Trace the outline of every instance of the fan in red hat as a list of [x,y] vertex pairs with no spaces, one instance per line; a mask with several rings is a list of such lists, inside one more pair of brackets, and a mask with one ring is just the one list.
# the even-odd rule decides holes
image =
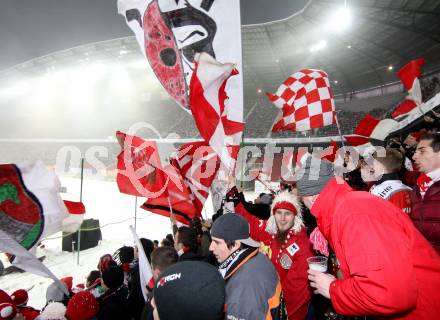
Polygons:
[[66,315],[69,320],[88,320],[94,318],[98,314],[99,310],[99,305],[95,297],[88,291],[83,291],[75,294],[69,301],[67,307]]
[[9,303],[13,304],[13,301],[10,296],[6,292],[1,289],[0,290],[0,303]]
[[251,238],[262,243],[260,250],[270,258],[276,269],[280,277],[289,319],[304,319],[306,316],[311,295],[307,273],[308,265],[306,259],[314,255],[311,245],[306,233],[301,211],[301,205],[297,195],[291,192],[285,191],[278,194],[272,202],[270,218],[266,221],[258,219],[247,211],[241,202],[235,208],[235,212],[241,215],[247,219],[251,228]]
[[17,309],[16,308],[12,303],[8,303],[4,302],[5,303],[0,303],[0,320],[13,320],[17,313]]
[[28,295],[27,291],[23,289],[19,289],[17,290],[11,294],[11,298],[13,302],[16,306],[25,306],[27,303],[29,298]]

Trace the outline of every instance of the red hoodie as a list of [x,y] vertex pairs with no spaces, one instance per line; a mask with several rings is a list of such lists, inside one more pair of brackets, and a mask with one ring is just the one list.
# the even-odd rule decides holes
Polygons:
[[389,202],[366,192],[355,192],[346,183],[335,177],[324,189],[312,207],[311,212],[317,219],[319,228],[334,250],[339,261],[344,278],[333,281],[329,288],[332,305],[339,314],[351,316],[360,315],[369,315],[391,319],[436,319],[440,314],[440,257],[413,225],[410,218]]

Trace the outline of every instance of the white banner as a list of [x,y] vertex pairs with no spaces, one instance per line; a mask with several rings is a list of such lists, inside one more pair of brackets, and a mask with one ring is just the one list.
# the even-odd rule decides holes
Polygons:
[[194,55],[199,52],[205,52],[211,55],[220,63],[234,63],[239,74],[233,77],[227,82],[226,91],[230,99],[227,103],[234,112],[227,117],[231,120],[241,122],[243,118],[243,83],[241,37],[240,6],[239,0],[118,0],[118,12],[125,17],[127,23],[136,36],[142,52],[147,58],[158,79],[169,94],[182,108],[190,113],[189,100],[189,86],[194,67]]

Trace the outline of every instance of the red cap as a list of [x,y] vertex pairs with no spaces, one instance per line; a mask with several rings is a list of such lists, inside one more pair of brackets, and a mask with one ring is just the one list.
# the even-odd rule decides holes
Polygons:
[[27,291],[23,289],[18,289],[20,290],[16,290],[13,294],[12,292],[11,298],[16,306],[24,306],[27,304],[28,300],[28,295]]
[[87,320],[92,318],[98,314],[99,309],[99,305],[95,297],[88,291],[82,291],[75,294],[69,301],[67,306],[66,315],[69,320]]
[[13,303],[13,301],[9,295],[4,291],[1,288],[0,291],[0,303]]
[[73,291],[72,290],[73,284],[73,277],[65,277],[61,279],[60,280],[60,281],[65,283],[69,292]]

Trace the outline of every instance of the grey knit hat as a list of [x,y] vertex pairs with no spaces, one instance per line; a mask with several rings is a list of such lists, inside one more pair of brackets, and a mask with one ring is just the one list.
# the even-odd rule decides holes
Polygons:
[[324,188],[331,179],[335,177],[334,173],[333,164],[329,161],[314,157],[310,155],[307,159],[302,167],[298,171],[296,174],[298,178],[297,183],[298,196],[311,196],[319,194]]

